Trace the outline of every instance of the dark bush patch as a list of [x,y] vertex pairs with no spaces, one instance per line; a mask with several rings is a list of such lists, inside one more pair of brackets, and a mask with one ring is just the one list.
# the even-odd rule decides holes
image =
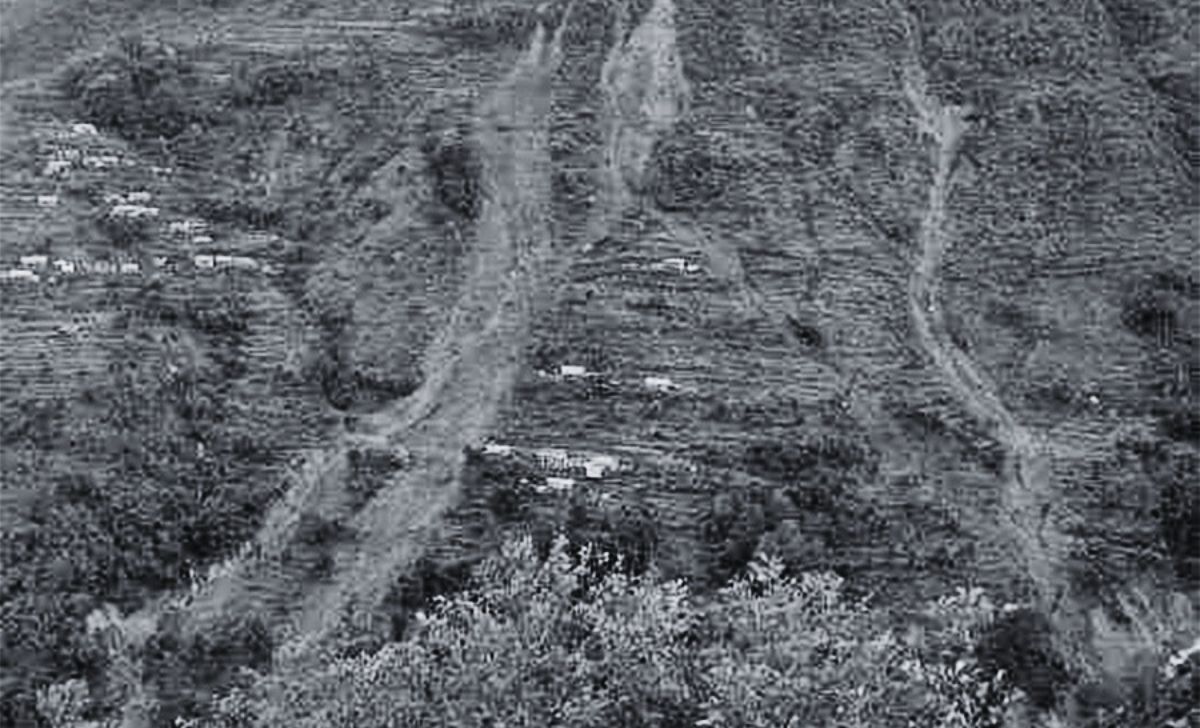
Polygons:
[[1055,706],[1059,690],[1067,684],[1068,674],[1064,664],[1051,642],[1052,628],[1045,616],[1035,611],[1022,609],[1000,617],[981,638],[976,651],[980,662],[990,674],[1002,669],[1022,689],[1039,708],[1048,709]]
[[128,139],[174,138],[184,132],[191,123],[207,121],[209,114],[199,90],[200,84],[191,66],[171,47],[161,44],[148,44],[134,36],[120,41],[120,48],[71,69],[66,76],[66,94],[75,102],[83,118]]
[[462,218],[474,219],[482,209],[483,195],[481,186],[482,164],[478,151],[465,130],[452,131],[434,131],[426,135],[422,148],[432,174],[433,191],[437,200],[446,208]]
[[249,70],[244,65],[238,68],[229,92],[230,101],[236,106],[263,107],[283,104],[293,97],[300,96],[309,91],[318,78],[314,70],[305,64],[292,62],[276,64]]
[[713,142],[682,126],[675,134],[661,139],[655,143],[649,166],[651,192],[655,201],[662,209],[675,211],[694,210],[723,196],[735,170],[731,161],[719,156],[713,146]]

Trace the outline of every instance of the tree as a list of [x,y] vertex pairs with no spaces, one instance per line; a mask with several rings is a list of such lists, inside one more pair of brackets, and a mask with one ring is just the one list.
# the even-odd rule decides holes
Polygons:
[[619,568],[593,568],[609,557],[587,548],[573,559],[567,539],[559,537],[543,560],[529,537],[505,543],[500,554],[476,569],[474,584],[456,595],[438,598],[406,639],[369,654],[341,660],[316,674],[264,682],[226,697],[212,725],[273,726],[595,726],[869,726],[888,725],[995,726],[1010,694],[1002,677],[985,674],[970,656],[971,639],[992,608],[978,590],[962,592],[931,605],[927,622],[939,625],[922,640],[901,640],[885,623],[885,615],[843,597],[840,578],[827,573],[787,579],[779,562],[759,557],[747,573],[707,600],[692,594],[682,582],[634,576]]

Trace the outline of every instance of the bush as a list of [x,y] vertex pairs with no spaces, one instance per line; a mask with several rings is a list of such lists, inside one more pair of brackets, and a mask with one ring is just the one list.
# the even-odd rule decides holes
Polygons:
[[459,133],[428,134],[423,145],[423,151],[432,173],[433,190],[437,200],[458,216],[468,219],[475,219],[481,210],[483,202],[481,184],[482,167],[478,152],[466,134]]
[[207,121],[207,114],[198,95],[198,84],[191,67],[181,59],[175,49],[163,44],[147,44],[137,37],[122,38],[119,48],[73,69],[67,74],[66,93],[76,103],[83,118],[129,139],[173,138],[184,132],[192,122]]
[[556,539],[543,559],[529,538],[505,543],[500,555],[478,566],[467,591],[436,601],[427,614],[417,615],[408,638],[301,678],[265,682],[230,698],[244,713],[260,716],[248,725],[344,726],[407,725],[440,726],[713,726],[841,725],[846,727],[924,725],[995,727],[1011,695],[1005,683],[986,672],[969,654],[970,642],[992,608],[976,591],[942,599],[929,608],[930,650],[899,641],[881,616],[844,597],[837,577],[813,574],[789,580],[778,563],[762,559],[708,603],[698,602],[681,582],[660,582],[604,566],[612,557],[586,548],[573,558],[565,538]]
[[292,98],[306,94],[318,80],[318,74],[310,65],[302,62],[289,62],[270,65],[251,70],[245,65],[238,65],[228,92],[230,102],[236,107],[258,107],[280,105]]
[[991,672],[1003,670],[1029,697],[1036,706],[1045,709],[1054,707],[1060,689],[1066,685],[1069,677],[1062,659],[1051,644],[1052,627],[1044,616],[1034,611],[1022,609],[1000,617],[987,631],[981,640],[976,652],[981,664]]
[[673,134],[660,138],[654,145],[649,163],[651,192],[656,203],[664,210],[694,210],[709,204],[723,196],[736,171],[732,162],[719,154],[712,140],[701,136],[682,124]]

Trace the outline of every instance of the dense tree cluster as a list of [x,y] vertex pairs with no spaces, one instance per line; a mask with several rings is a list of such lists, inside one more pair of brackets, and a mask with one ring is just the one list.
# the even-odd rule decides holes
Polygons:
[[[895,633],[877,614],[843,595],[839,578],[825,573],[786,578],[780,563],[765,558],[709,600],[698,599],[684,584],[629,575],[619,567],[596,571],[587,564],[607,562],[611,557],[587,550],[572,558],[566,540],[556,539],[543,559],[530,539],[508,541],[497,555],[478,567],[467,590],[438,600],[416,619],[407,638],[304,677],[233,692],[223,699],[214,719],[196,725],[249,726],[372,726],[376,725],[477,726],[771,726],[800,725],[883,726],[892,725],[997,726],[1013,696],[1004,675],[985,670],[972,655],[970,642],[994,609],[981,594],[964,592],[928,606],[929,633],[919,638]],[[280,689],[287,699],[267,698]]]

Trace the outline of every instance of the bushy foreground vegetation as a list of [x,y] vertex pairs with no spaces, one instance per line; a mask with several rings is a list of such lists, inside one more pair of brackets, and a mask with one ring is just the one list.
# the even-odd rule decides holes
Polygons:
[[199,726],[576,726],[996,726],[1014,694],[1003,673],[985,670],[971,653],[973,641],[995,610],[979,592],[964,592],[929,605],[923,629],[901,633],[889,627],[884,615],[844,596],[839,578],[829,573],[787,577],[780,562],[765,557],[710,598],[699,598],[683,582],[627,575],[616,558],[586,549],[573,558],[566,539],[557,539],[543,558],[528,537],[507,542],[499,555],[478,566],[466,591],[434,600],[428,614],[419,614],[405,639],[368,654],[342,660],[322,672],[270,682],[226,695],[213,717],[193,724]]

